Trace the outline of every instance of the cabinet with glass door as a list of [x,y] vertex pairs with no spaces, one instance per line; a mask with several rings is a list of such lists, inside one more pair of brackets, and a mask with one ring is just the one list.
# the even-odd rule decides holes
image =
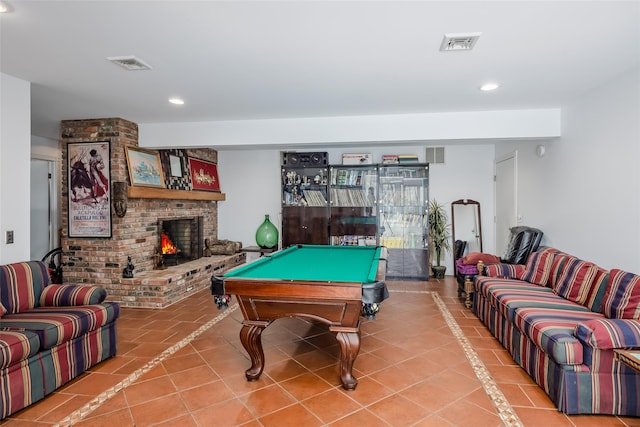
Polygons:
[[389,253],[387,277],[410,279],[429,280],[428,227],[428,200],[429,168],[428,164],[406,164],[404,165],[379,165],[378,205],[379,237],[379,244],[385,246],[389,249]]
[[330,245],[353,245],[364,246],[377,244],[377,211],[376,207],[377,187],[377,165],[337,165],[330,167]]

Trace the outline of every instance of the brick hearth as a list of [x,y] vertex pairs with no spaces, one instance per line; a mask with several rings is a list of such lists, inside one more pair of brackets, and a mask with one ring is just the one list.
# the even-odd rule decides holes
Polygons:
[[[103,287],[107,290],[110,300],[120,301],[123,306],[156,308],[165,307],[182,299],[195,290],[208,286],[211,271],[224,264],[226,268],[243,260],[237,259],[239,254],[227,257],[205,258],[162,270],[154,270],[159,238],[158,219],[203,216],[203,238],[217,239],[217,201],[180,199],[179,195],[192,193],[188,191],[177,191],[177,196],[169,199],[143,198],[128,198],[126,217],[120,218],[112,211],[112,238],[69,238],[68,233],[68,198],[67,143],[109,141],[111,156],[110,163],[111,183],[129,181],[125,150],[127,146],[138,147],[138,128],[136,124],[119,118],[104,119],[76,120],[62,121],[60,146],[62,155],[61,187],[62,191],[61,204],[62,227],[61,232],[61,246],[63,250],[64,282],[95,284]],[[187,150],[187,155],[217,163],[217,151],[209,149]],[[127,264],[127,257],[131,257],[134,268],[134,279],[123,279],[122,274]]]

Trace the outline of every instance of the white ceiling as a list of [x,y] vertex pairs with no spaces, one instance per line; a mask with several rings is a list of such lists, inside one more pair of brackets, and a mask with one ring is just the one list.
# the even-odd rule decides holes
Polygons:
[[[0,72],[32,82],[32,134],[57,139],[60,120],[108,117],[120,117],[138,123],[148,123],[469,111],[559,107],[640,64],[640,1],[407,1],[10,1],[11,13],[0,16]],[[482,32],[473,52],[439,52],[444,33]],[[152,66],[151,71],[126,71],[109,62],[106,57],[134,55]],[[490,93],[479,92],[478,87],[489,80],[501,83],[500,89]],[[171,95],[183,98],[187,104],[179,108],[166,102]]]

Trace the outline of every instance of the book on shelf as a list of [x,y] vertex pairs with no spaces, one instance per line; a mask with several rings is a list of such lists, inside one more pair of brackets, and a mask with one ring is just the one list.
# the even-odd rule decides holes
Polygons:
[[398,162],[401,164],[411,164],[418,163],[418,156],[414,154],[409,154],[405,155],[398,155]]
[[382,163],[385,164],[397,164],[399,163],[399,159],[398,155],[382,155]]

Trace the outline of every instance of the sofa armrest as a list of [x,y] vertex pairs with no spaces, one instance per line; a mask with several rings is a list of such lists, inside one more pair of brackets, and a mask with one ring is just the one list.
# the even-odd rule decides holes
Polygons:
[[525,270],[525,265],[517,264],[498,263],[492,264],[484,264],[481,260],[478,264],[478,270],[480,275],[491,277],[496,277],[512,279],[520,279]]
[[107,295],[106,290],[98,286],[80,285],[60,285],[54,284],[45,287],[41,295],[40,302],[40,307],[51,307],[74,306],[98,304],[104,301]]
[[574,331],[575,336],[581,341],[589,346],[603,350],[640,348],[640,321],[633,319],[611,319],[603,318],[601,319],[593,319],[584,321],[577,324]]

